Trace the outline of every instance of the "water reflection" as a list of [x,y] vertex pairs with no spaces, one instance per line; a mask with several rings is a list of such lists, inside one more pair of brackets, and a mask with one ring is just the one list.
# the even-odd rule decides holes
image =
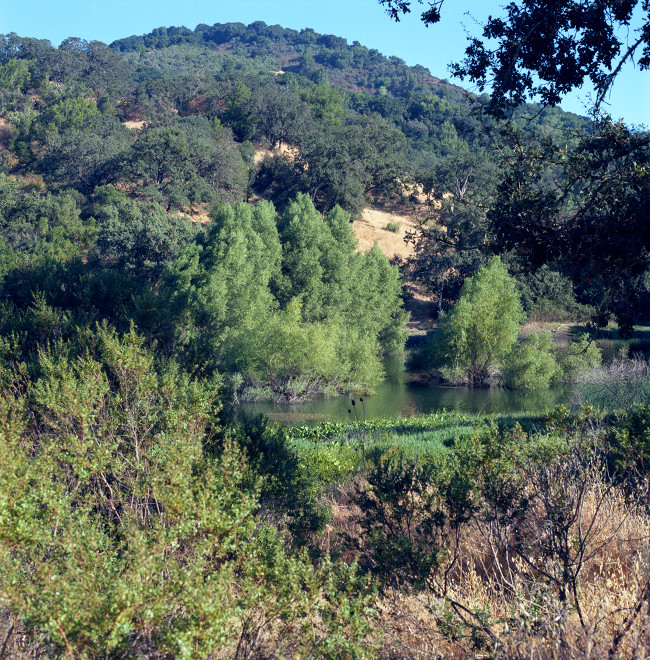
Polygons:
[[351,407],[349,397],[319,398],[299,404],[279,404],[266,402],[242,404],[241,411],[251,413],[263,413],[283,423],[298,424],[316,424],[322,421],[350,421],[349,408],[362,419],[370,419],[380,417],[409,416],[443,410],[460,410],[473,413],[514,412],[526,410],[534,412],[549,410],[559,403],[567,402],[567,388],[556,388],[532,392],[515,391],[498,388],[477,389],[456,387],[424,386],[407,382],[402,358],[392,357],[386,360],[385,366],[387,378],[374,395],[365,397],[362,404],[358,399],[355,407]]
[[[407,381],[403,357],[394,356],[385,360],[386,380],[372,396],[364,397],[363,404],[352,408],[349,397],[318,398],[299,404],[281,404],[265,402],[243,404],[239,409],[246,413],[263,413],[284,424],[316,424],[322,421],[350,421],[351,417],[347,410],[351,409],[362,419],[400,416],[405,417],[443,410],[459,410],[472,413],[509,413],[522,411],[541,412],[553,409],[557,404],[570,402],[571,386],[557,387],[532,392],[508,390],[496,387],[483,389],[421,385]],[[650,354],[650,331],[637,331],[632,340],[621,340],[613,330],[601,330],[597,337],[597,342],[603,353],[603,360],[607,362],[617,356],[622,348],[628,346],[629,354],[642,353],[647,358]]]

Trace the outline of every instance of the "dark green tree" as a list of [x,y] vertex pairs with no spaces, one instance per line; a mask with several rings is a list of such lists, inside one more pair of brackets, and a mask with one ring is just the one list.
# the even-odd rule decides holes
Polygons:
[[[593,135],[585,137],[573,152],[524,146],[519,146],[507,172],[489,216],[495,232],[496,245],[501,249],[518,251],[518,261],[531,271],[547,264],[568,275],[574,283],[579,300],[595,306],[597,325],[605,325],[612,314],[616,317],[622,334],[629,336],[642,308],[641,300],[648,287],[648,274],[650,270],[650,233],[647,221],[647,210],[650,204],[650,135],[631,130],[622,124],[613,124],[607,119],[595,124]],[[548,183],[548,171],[555,173],[559,164],[561,176]]]
[[93,114],[84,121],[83,127],[72,127],[59,131],[50,131],[45,140],[43,156],[39,163],[39,169],[48,183],[57,187],[73,187],[87,195],[91,193],[95,187],[110,178],[114,161],[127,151],[131,145],[132,137],[129,131],[114,117],[97,115]]

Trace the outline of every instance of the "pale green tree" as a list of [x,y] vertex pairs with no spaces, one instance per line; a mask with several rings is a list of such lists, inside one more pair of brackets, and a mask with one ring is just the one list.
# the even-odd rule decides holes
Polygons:
[[514,278],[510,277],[499,257],[494,257],[474,276],[465,280],[458,299],[449,313],[442,318],[439,336],[436,341],[438,358],[444,366],[444,372],[454,380],[464,381],[474,385],[483,385],[489,380],[491,367],[500,363],[513,349],[524,317],[521,303]]

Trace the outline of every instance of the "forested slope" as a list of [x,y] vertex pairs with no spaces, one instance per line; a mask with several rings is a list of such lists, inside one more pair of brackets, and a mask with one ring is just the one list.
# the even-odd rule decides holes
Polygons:
[[[499,182],[503,128],[481,114],[469,96],[423,69],[333,36],[258,24],[236,24],[160,29],[108,45],[71,38],[56,48],[46,41],[7,35],[0,40],[1,179],[0,232],[2,239],[2,358],[5,368],[32,361],[42,342],[74,341],[79,329],[105,321],[122,331],[134,324],[156,347],[157,353],[206,374],[227,373],[233,390],[253,396],[301,396],[312,392],[371,388],[381,377],[380,354],[402,347],[404,318],[399,273],[378,250],[358,255],[349,223],[368,204],[398,200],[407,206],[415,193],[429,202],[415,237],[416,254],[407,275],[424,283],[443,309],[454,299],[464,278],[476,272],[494,250],[486,214]],[[570,145],[589,122],[560,110],[523,107],[509,126],[528,142]],[[566,307],[573,299],[571,288],[557,273],[540,284],[520,274],[529,312],[549,296]],[[256,148],[289,147],[256,163]],[[213,221],[203,227],[189,221],[188,217],[209,215]],[[464,203],[450,207],[461,185]]]
[[[479,100],[423,70],[336,37],[254,23],[164,29],[109,45],[69,38],[60,45],[10,34],[0,40],[0,649],[20,657],[408,657],[430,653],[452,657],[570,657],[637,655],[648,647],[648,406],[605,414],[590,407],[575,416],[562,406],[551,415],[481,418],[445,413],[409,420],[361,422],[362,394],[382,380],[382,354],[404,347],[403,276],[419,280],[447,314],[440,333],[451,369],[462,358],[482,385],[494,360],[503,359],[507,385],[548,383],[557,370],[550,336],[517,341],[518,324],[527,315],[591,313],[601,326],[613,315],[630,331],[648,293],[649,135],[603,118],[593,122],[553,109],[522,105],[503,123],[485,114]],[[286,431],[259,419],[236,425],[230,404],[245,397],[299,398],[316,393],[350,392],[355,424]],[[412,206],[418,200],[413,259],[399,271],[378,248],[360,253],[351,225],[367,204]],[[647,394],[646,362],[621,357],[613,369],[640,368],[629,388]],[[586,337],[566,362],[575,372],[593,351]]]

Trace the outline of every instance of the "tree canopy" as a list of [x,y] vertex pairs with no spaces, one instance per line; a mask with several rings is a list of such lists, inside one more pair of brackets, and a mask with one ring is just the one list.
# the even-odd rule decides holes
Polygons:
[[[647,231],[647,211],[650,192],[650,134],[613,122],[607,115],[599,114],[601,103],[625,63],[635,57],[641,70],[650,69],[650,3],[646,0],[625,0],[618,2],[559,0],[523,0],[506,5],[503,17],[489,17],[481,36],[471,38],[463,61],[452,66],[453,74],[476,83],[481,91],[489,86],[492,93],[485,106],[497,117],[512,117],[514,110],[527,99],[539,98],[545,106],[557,105],[565,94],[589,79],[598,93],[593,105],[596,121],[585,131],[563,145],[541,135],[531,141],[515,129],[508,131],[502,161],[503,176],[484,220],[493,252],[510,254],[510,260],[529,272],[551,265],[572,280],[580,301],[596,306],[595,323],[605,325],[612,314],[617,319],[621,333],[629,336],[640,314],[642,297],[647,294],[650,270],[650,237]],[[627,46],[620,36],[620,29],[629,26],[634,10],[638,8],[643,20]],[[409,1],[380,0],[394,18],[411,9]],[[426,230],[420,238],[420,253],[426,255],[441,238]],[[426,24],[439,22],[442,2],[434,2],[422,17]],[[458,217],[461,209],[453,209],[452,219]]]
[[[528,98],[539,97],[544,104],[557,105],[565,94],[589,79],[597,91],[596,106],[603,100],[624,63],[635,58],[640,69],[650,69],[650,3],[646,0],[621,0],[614,2],[599,0],[520,0],[506,5],[504,17],[491,16],[483,27],[482,38],[472,37],[466,50],[466,58],[451,68],[455,76],[472,81],[483,91],[488,85],[491,90],[490,109],[501,114],[521,104]],[[394,19],[409,11],[412,3],[408,0],[378,0]],[[641,24],[629,43],[624,43],[619,28],[627,28],[638,4],[643,16]],[[444,0],[426,3],[429,7],[421,16],[426,24],[438,23],[443,15],[441,11]]]

